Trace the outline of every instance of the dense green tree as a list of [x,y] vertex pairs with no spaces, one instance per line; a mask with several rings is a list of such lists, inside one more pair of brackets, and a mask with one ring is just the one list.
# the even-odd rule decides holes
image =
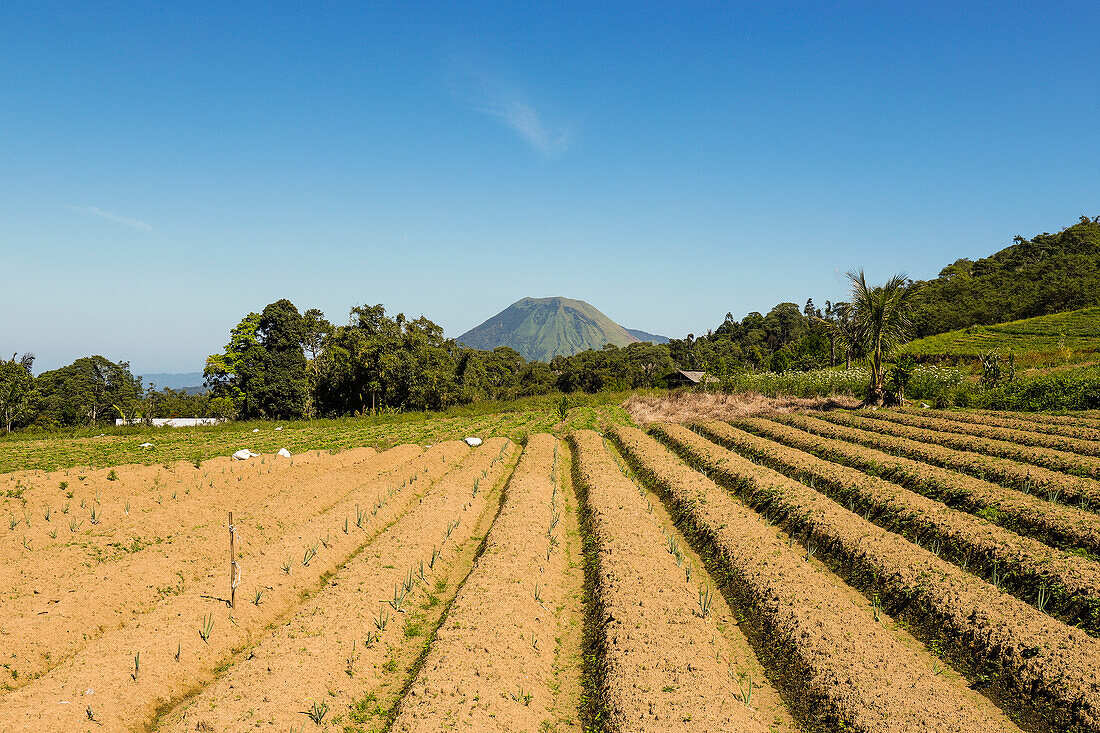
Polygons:
[[141,380],[130,373],[128,362],[113,363],[101,355],[79,358],[70,365],[41,374],[36,381],[38,391],[41,396],[41,407],[37,420],[44,424],[75,425],[86,424],[91,425],[116,418],[132,419],[140,407],[143,393]]
[[256,335],[262,350],[260,357],[260,376],[254,388],[256,415],[279,419],[290,419],[302,417],[306,411],[310,385],[303,345],[306,339],[305,322],[296,307],[286,298],[267,305],[260,315]]
[[17,362],[15,353],[9,361],[0,361],[0,423],[4,426],[5,432],[10,433],[13,427],[20,425],[33,414],[38,394],[35,388],[35,382],[32,372],[34,355],[26,353]]

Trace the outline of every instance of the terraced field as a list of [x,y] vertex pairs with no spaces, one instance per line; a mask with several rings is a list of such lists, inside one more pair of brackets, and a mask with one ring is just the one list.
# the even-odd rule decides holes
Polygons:
[[[1096,425],[1084,420],[923,410],[795,414],[769,419],[571,429],[564,440],[548,433],[488,438],[477,448],[456,440],[293,456],[17,472],[0,475],[0,729],[39,731],[440,731],[1099,731],[1100,722],[1100,484],[1094,476]],[[234,570],[229,563],[228,512],[233,512]]]

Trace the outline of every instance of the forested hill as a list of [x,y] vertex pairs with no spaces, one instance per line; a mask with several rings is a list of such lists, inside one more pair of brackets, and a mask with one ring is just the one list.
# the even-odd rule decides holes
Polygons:
[[1055,234],[1044,233],[1029,240],[1017,236],[1014,244],[988,257],[975,261],[961,259],[942,270],[936,279],[921,284],[914,321],[914,335],[918,337],[933,335],[974,325],[988,325],[1077,309],[1100,304],[1100,218],[1081,217],[1080,222]]

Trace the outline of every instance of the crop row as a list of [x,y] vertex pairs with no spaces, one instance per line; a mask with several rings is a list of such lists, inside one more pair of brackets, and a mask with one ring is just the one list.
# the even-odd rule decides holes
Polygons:
[[[14,637],[6,644],[11,687],[21,686],[79,652],[105,630],[129,624],[166,599],[186,593],[189,586],[205,587],[207,578],[225,567],[220,550],[226,541],[225,502],[215,496],[203,497],[210,510],[189,504],[158,525],[166,535],[139,534],[136,527],[123,526],[117,533],[96,535],[94,547],[116,545],[122,549],[107,558],[88,561],[85,549],[71,541],[69,546],[45,547],[11,564],[11,584],[5,588],[5,624]],[[321,480],[315,470],[293,470],[273,485],[260,481],[267,495],[262,505],[241,495],[237,520],[247,541],[237,558],[251,576],[263,550],[313,517],[324,514],[356,488],[363,489],[365,481],[377,482],[413,459],[421,450],[415,446],[398,448],[347,464],[343,481]]]
[[1031,431],[1018,425],[1007,426],[982,424],[941,418],[923,414],[914,414],[890,410],[863,412],[865,416],[913,427],[923,428],[940,432],[957,433],[967,436],[975,436],[1000,441],[1006,441],[1023,446],[1033,446],[1052,449],[1081,456],[1100,457],[1100,441],[1075,438]]
[[880,594],[922,629],[948,647],[978,675],[987,675],[1000,692],[1000,698],[1026,716],[1036,716],[1059,730],[1096,730],[1100,725],[1100,642],[1076,628],[1067,626],[899,536],[878,527],[803,484],[727,450],[681,426],[662,427],[660,432],[689,461],[714,473],[724,483],[742,492],[745,500],[805,533],[808,545],[833,557],[841,573],[871,594]]
[[[306,519],[267,546],[252,562],[242,564],[242,580],[235,609],[218,600],[226,596],[224,565],[204,573],[176,593],[169,594],[125,624],[105,630],[76,654],[28,685],[0,699],[0,720],[17,720],[26,728],[57,730],[72,728],[84,717],[79,704],[57,705],[56,700],[69,700],[73,690],[95,689],[94,710],[117,728],[129,729],[152,719],[165,700],[176,700],[208,681],[211,670],[231,659],[234,651],[253,642],[258,633],[301,603],[303,595],[315,592],[324,578],[341,567],[414,503],[435,482],[471,451],[463,442],[439,444],[417,457],[403,470],[383,480],[371,492],[378,492],[378,511],[358,526],[352,519],[358,506],[367,504],[365,495],[349,495],[327,511]],[[135,652],[140,653],[142,682],[137,690],[121,671],[133,666]],[[84,631],[95,631],[83,622]]]
[[902,408],[898,410],[904,414],[917,414],[961,422],[1048,434],[1093,441],[1100,441],[1100,429],[1086,425],[1050,423],[981,412],[954,410],[931,410],[911,408]]
[[1042,413],[1003,411],[977,411],[978,414],[993,414],[1051,425],[1064,425],[1079,426],[1100,429],[1100,418],[1095,417],[1095,412],[1088,416],[1078,415],[1063,415]]
[[[956,510],[893,483],[803,451],[734,428],[723,422],[709,422],[696,425],[695,430],[718,444],[752,458],[822,491],[839,503],[890,530],[899,532],[971,572],[979,571],[998,587],[1011,589],[1014,594],[1041,610],[1066,622],[1081,625],[1093,635],[1100,633],[1100,565],[1074,554],[1063,552],[1032,538],[1022,536],[967,513]],[[825,441],[809,439],[823,453]],[[659,427],[658,434],[668,434],[668,429]]]
[[879,475],[953,507],[975,514],[1023,535],[1035,536],[1048,544],[1066,549],[1081,548],[1092,554],[1100,554],[1100,532],[1095,513],[1047,501],[1042,498],[939,467],[920,460],[893,455],[892,451],[903,452],[916,458],[939,455],[942,449],[927,444],[898,444],[899,440],[860,431],[809,417],[791,415],[782,418],[783,424],[754,417],[738,421],[737,426],[812,453],[826,459]]
[[781,418],[784,422],[809,431],[866,445],[897,455],[903,455],[921,462],[968,474],[984,481],[989,479],[1027,494],[1033,494],[1054,502],[1076,505],[1080,508],[1100,507],[1100,482],[1008,459],[946,447],[933,443],[861,429],[804,415],[792,415]]
[[944,446],[959,450],[976,452],[1031,464],[1079,476],[1100,477],[1100,459],[1042,447],[1023,445],[1007,441],[918,428],[849,413],[835,412],[823,413],[823,418],[838,424]]
[[598,620],[603,661],[601,693],[611,730],[650,730],[688,719],[703,729],[766,731],[769,720],[751,707],[753,690],[767,683],[762,678],[752,679],[751,671],[726,665],[732,656],[723,636],[714,633],[707,597],[712,591],[708,584],[698,588],[688,577],[675,552],[675,537],[668,539],[635,484],[620,472],[599,435],[586,429],[571,434],[575,483],[589,511],[589,525],[598,550],[596,592],[601,615]]
[[486,521],[491,521],[496,505],[494,488],[509,466],[496,458],[509,456],[516,447],[505,439],[496,437],[468,455],[462,463],[438,479],[408,510],[331,576],[326,585],[211,684],[157,722],[157,729],[172,733],[200,730],[233,730],[269,726],[276,730],[299,729],[304,716],[321,727],[333,722],[346,731],[356,731],[386,720],[406,684],[409,667],[414,666],[454,594],[462,587]]
[[827,729],[993,731],[1010,727],[997,712],[982,704],[978,696],[937,671],[882,624],[875,623],[870,609],[853,603],[852,591],[810,564],[775,530],[713,482],[688,467],[679,458],[636,428],[615,428],[613,435],[636,469],[676,513],[681,526],[709,552],[728,577],[728,587],[756,638],[757,650],[767,650],[774,671],[783,682],[788,701],[800,711],[802,718]]
[[437,731],[445,729],[450,721],[461,720],[477,730],[537,730],[542,722],[555,719],[555,665],[558,660],[555,641],[570,618],[559,619],[558,613],[582,582],[562,547],[564,502],[559,486],[558,441],[547,433],[530,436],[506,487],[503,505],[487,537],[485,550],[448,613],[446,622],[438,631],[419,674],[403,699],[392,729],[396,731]]

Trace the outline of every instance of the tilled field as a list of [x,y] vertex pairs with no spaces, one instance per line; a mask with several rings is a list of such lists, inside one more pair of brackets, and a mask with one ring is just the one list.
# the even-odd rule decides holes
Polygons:
[[[566,439],[534,434],[521,445],[493,437],[474,449],[459,441],[296,456],[0,475],[0,730],[57,731],[483,731],[1100,731],[1100,484],[1094,478],[1096,425],[1034,416],[905,410],[764,418],[574,431]],[[232,510],[240,575],[231,607],[227,516]]]

